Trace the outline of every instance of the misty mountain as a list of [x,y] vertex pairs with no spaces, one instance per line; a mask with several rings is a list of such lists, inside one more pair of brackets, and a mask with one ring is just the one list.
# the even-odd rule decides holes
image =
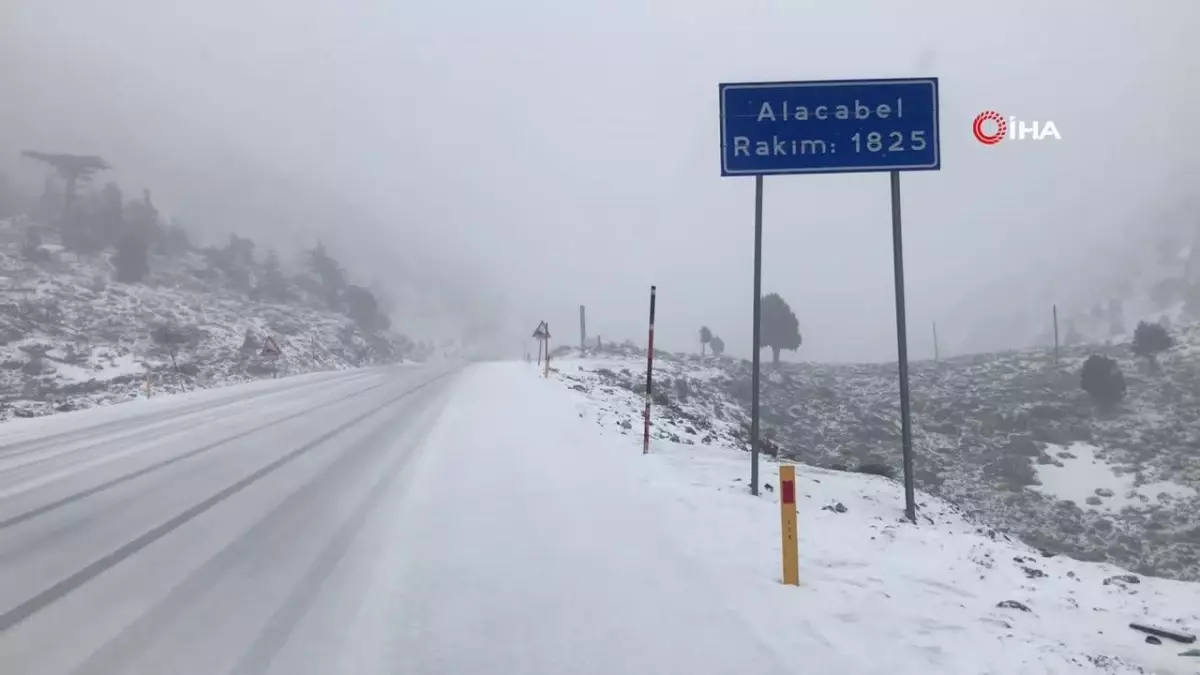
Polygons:
[[1200,321],[1200,221],[1188,212],[1160,222],[1157,226],[1131,231],[1123,244],[1085,248],[1081,257],[1066,256],[1060,269],[1035,270],[969,296],[951,316],[952,321],[938,323],[941,334],[949,336],[943,353],[971,353],[1050,346],[1054,344],[1053,306],[1057,305],[1060,343],[1127,341],[1138,321],[1160,322],[1168,326]]
[[[344,266],[323,241],[287,256],[246,236],[231,233],[222,243],[200,243],[194,231],[162,214],[150,190],[128,197],[117,183],[102,180],[112,167],[100,157],[27,151],[23,158],[44,167],[44,180],[38,193],[0,173],[0,378],[7,391],[3,414],[36,414],[147,394],[155,386],[169,391],[318,369],[343,368],[424,358],[435,351],[431,341],[411,339],[393,320],[422,307],[428,317],[437,317],[442,306],[420,306],[426,295],[408,293],[405,284],[365,283],[358,268]],[[277,355],[266,349],[268,338],[281,350]]]

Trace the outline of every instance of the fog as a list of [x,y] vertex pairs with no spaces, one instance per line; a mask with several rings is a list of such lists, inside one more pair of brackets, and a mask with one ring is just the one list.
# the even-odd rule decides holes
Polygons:
[[[578,306],[587,305],[589,334],[644,342],[649,286],[658,285],[657,345],[674,350],[697,349],[697,329],[708,324],[736,356],[750,353],[754,180],[719,177],[717,83],[724,81],[939,76],[943,170],[902,175],[909,321],[914,359],[931,353],[929,324],[936,320],[951,352],[989,319],[1053,302],[1078,302],[1123,243],[1185,220],[1193,226],[1200,135],[1190,117],[1200,102],[1193,86],[1200,59],[1189,39],[1200,26],[1200,4],[1089,0],[938,3],[667,0],[452,2],[431,3],[293,0],[181,2],[158,0],[4,0],[0,22],[0,170],[41,173],[15,156],[23,148],[102,155],[128,193],[150,188],[162,211],[218,238],[234,230],[287,250],[326,240],[360,282],[415,283],[440,298],[449,317],[492,313],[508,322],[498,339],[512,344],[513,357],[540,319],[548,321],[556,343],[578,341]],[[781,293],[798,315],[805,343],[793,358],[820,360],[894,360],[895,328],[888,181],[884,174],[767,177],[765,184],[763,291]],[[990,108],[1023,120],[1053,120],[1063,139],[982,146],[969,132],[974,115]],[[409,317],[393,316],[395,328],[406,330]]]

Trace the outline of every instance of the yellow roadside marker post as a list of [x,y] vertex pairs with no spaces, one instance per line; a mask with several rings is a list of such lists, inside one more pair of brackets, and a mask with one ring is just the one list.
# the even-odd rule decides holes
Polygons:
[[780,493],[782,542],[783,584],[799,586],[798,573],[797,508],[796,509],[795,470],[794,465],[781,465],[779,470],[780,482]]

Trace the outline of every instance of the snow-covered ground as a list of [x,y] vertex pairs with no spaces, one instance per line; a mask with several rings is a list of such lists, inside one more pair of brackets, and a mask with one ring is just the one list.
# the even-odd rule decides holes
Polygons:
[[[522,384],[521,402],[538,411],[543,426],[563,425],[561,455],[585,461],[572,485],[584,484],[597,528],[579,536],[610,539],[636,570],[647,552],[621,545],[623,530],[651,528],[676,545],[706,597],[753,626],[753,633],[798,672],[906,672],[927,674],[1112,672],[1198,673],[1200,658],[1179,655],[1196,645],[1146,643],[1146,635],[1128,627],[1131,622],[1148,622],[1194,633],[1200,631],[1200,585],[1141,576],[1113,566],[1052,556],[967,521],[955,507],[919,492],[919,525],[903,523],[903,491],[898,482],[875,476],[798,466],[800,588],[785,588],[780,582],[779,506],[774,494],[778,465],[764,457],[762,498],[751,497],[746,489],[749,467],[747,454],[711,441],[714,430],[670,428],[668,441],[658,429],[649,456],[641,456],[641,427],[627,422],[642,406],[636,393],[624,389],[580,386],[573,377],[599,368],[631,368],[631,361],[565,359],[556,361],[552,377],[568,390],[569,403]],[[550,501],[567,476],[538,475]],[[607,495],[640,502],[639,516]],[[748,659],[742,664],[754,673],[771,668]],[[516,466],[540,472],[530,456]],[[591,426],[591,436],[573,428]]]
[[1040,484],[1033,488],[1064,501],[1071,501],[1082,508],[1108,512],[1118,511],[1127,506],[1161,505],[1177,499],[1190,499],[1197,496],[1197,491],[1189,487],[1166,481],[1139,484],[1136,475],[1122,472],[1119,467],[1113,467],[1096,456],[1096,447],[1090,444],[1077,442],[1067,446],[1053,446],[1049,450],[1061,463],[1038,465],[1037,474]]
[[[1133,355],[1130,345],[1076,345],[1062,349],[1057,363],[1052,349],[990,354],[910,363],[915,485],[959,507],[968,516],[1041,548],[1085,560],[1104,561],[1147,575],[1200,582],[1200,350],[1200,322],[1172,329],[1177,345],[1159,357],[1158,370]],[[760,388],[763,451],[823,468],[899,476],[901,437],[895,366],[887,364],[836,364],[804,362],[765,367]],[[659,414],[654,437],[683,443],[720,444],[747,449],[749,436],[750,368],[747,361],[656,351],[653,399]],[[590,353],[584,369],[574,366],[578,349],[559,349],[554,362],[580,391],[623,396],[612,412],[618,423],[638,429],[645,383],[645,352],[631,343],[607,345],[599,354]],[[1098,409],[1080,387],[1080,365],[1092,352],[1111,356],[1125,373],[1128,390],[1124,401],[1113,409]],[[1096,463],[1079,464],[1067,450],[1076,445],[1089,447]],[[1065,485],[1056,469],[1070,465],[1071,481]]]
[[[31,675],[248,672],[284,675],[478,675],[642,675],[646,673],[797,675],[1140,673],[1195,674],[1200,662],[1178,643],[1149,644],[1128,622],[1143,621],[1194,632],[1200,624],[1200,588],[1043,553],[971,524],[945,502],[920,494],[920,524],[902,523],[902,490],[885,478],[801,466],[798,471],[800,587],[780,584],[779,506],[774,488],[755,498],[746,491],[747,456],[720,443],[721,423],[677,441],[656,437],[647,456],[624,415],[642,403],[630,390],[580,392],[563,361],[548,380],[530,363],[472,365],[462,373],[421,366],[302,376],[13,422],[0,428],[0,559],[0,668]],[[776,487],[777,465],[763,459],[763,483]]]

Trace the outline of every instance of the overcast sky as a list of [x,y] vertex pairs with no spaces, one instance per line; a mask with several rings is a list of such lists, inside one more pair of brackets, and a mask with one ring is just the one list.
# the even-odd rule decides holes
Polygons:
[[[708,324],[736,354],[748,354],[752,292],[753,178],[720,178],[717,84],[724,81],[939,76],[943,170],[903,175],[908,303],[914,358],[930,350],[930,321],[951,337],[999,307],[1046,303],[1044,281],[1074,274],[1094,246],[1107,247],[1177,213],[1197,186],[1196,75],[1200,3],[1120,0],[1014,0],[1004,3],[765,0],[541,0],[408,2],[376,0],[2,0],[0,21],[0,146],[9,157],[19,147],[105,155],[117,167],[128,192],[150,186],[163,210],[215,233],[237,230],[287,246],[332,236],[349,264],[386,276],[415,254],[415,265],[461,279],[464,286],[504,297],[514,324],[527,331],[546,318],[557,340],[577,341],[577,306],[587,304],[590,334],[644,340],[649,285],[659,285],[657,343],[668,349],[693,349],[699,325]],[[894,359],[894,318],[888,178],[883,174],[771,177],[765,184],[764,291],[780,292],[798,314],[805,342],[797,358],[829,360]],[[1025,120],[1054,120],[1063,140],[982,146],[971,137],[971,119],[986,108]]]

